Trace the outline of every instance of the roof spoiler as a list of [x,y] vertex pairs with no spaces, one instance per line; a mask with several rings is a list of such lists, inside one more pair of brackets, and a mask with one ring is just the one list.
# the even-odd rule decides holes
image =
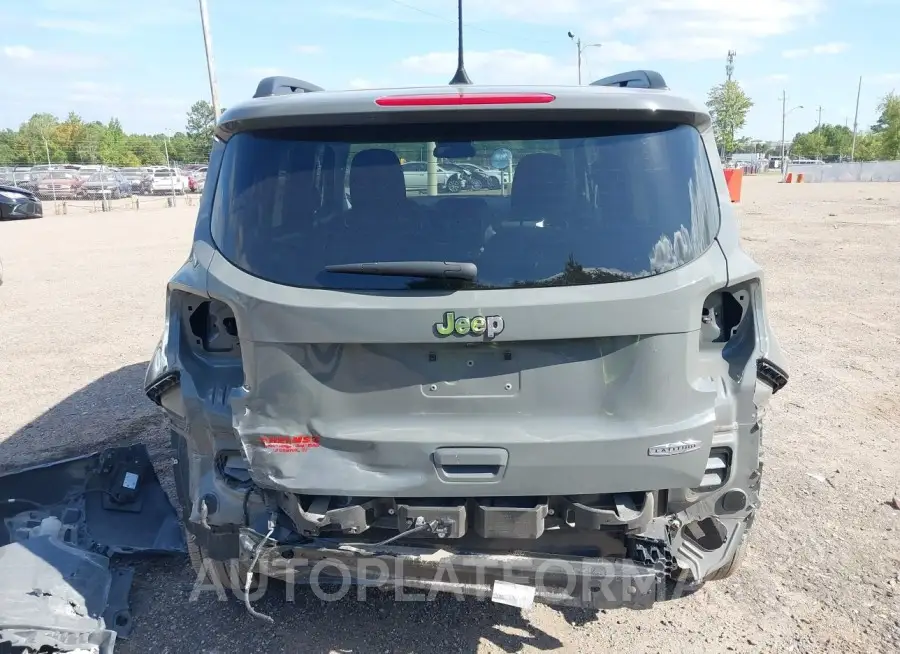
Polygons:
[[659,90],[666,90],[669,88],[660,73],[650,70],[636,70],[622,73],[621,73],[592,82],[591,85],[598,86],[603,86],[652,89]]
[[325,89],[305,81],[293,78],[281,76],[274,76],[262,79],[259,83],[256,91],[253,97],[256,98],[290,94],[299,92],[304,93],[323,91]]

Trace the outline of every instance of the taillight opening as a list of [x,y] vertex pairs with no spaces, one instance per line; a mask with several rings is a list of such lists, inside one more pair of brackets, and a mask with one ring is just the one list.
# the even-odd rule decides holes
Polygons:
[[515,92],[503,93],[482,93],[463,92],[459,93],[445,93],[385,96],[377,98],[374,102],[379,106],[389,107],[420,106],[444,106],[529,104],[546,104],[554,101],[557,97],[548,93],[519,93]]

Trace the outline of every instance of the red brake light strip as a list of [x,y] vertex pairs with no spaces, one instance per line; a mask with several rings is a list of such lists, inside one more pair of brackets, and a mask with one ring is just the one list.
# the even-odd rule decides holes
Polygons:
[[468,93],[464,92],[459,94],[446,93],[385,96],[377,98],[375,102],[378,106],[391,107],[416,106],[448,106],[506,104],[544,104],[552,102],[556,99],[554,95],[547,93]]

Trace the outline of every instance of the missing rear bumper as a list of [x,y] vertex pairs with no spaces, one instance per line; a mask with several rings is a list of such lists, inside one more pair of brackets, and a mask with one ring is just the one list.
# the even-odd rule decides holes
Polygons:
[[[632,561],[598,558],[551,558],[540,555],[512,555],[463,553],[431,548],[337,544],[315,538],[303,544],[273,546],[264,550],[259,559],[258,570],[263,576],[297,584],[339,584],[345,593],[351,585],[400,589],[406,588],[428,591],[429,596],[441,592],[484,599],[491,598],[497,581],[517,584],[534,589],[534,601],[550,605],[592,608],[618,608],[647,609],[668,593],[665,572]],[[240,538],[240,562],[245,566],[251,564],[261,537],[251,530],[242,530]]]

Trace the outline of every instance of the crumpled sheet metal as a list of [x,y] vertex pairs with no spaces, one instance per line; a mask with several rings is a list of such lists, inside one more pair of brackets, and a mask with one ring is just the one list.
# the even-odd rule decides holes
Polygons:
[[[0,651],[7,647],[46,651],[112,654],[117,637],[128,638],[133,623],[128,598],[134,573],[131,568],[111,567],[110,556],[134,554],[183,554],[185,546],[178,518],[158,480],[144,445],[136,445],[46,464],[0,476],[0,515],[3,519],[0,546]],[[118,485],[123,485],[127,493],[120,495]]]

